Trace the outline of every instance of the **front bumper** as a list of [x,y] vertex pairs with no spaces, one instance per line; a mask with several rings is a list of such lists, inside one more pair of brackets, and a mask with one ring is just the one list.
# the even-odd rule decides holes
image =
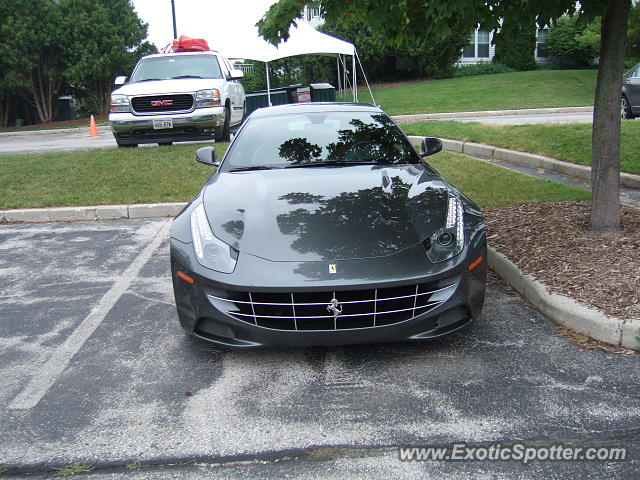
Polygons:
[[[221,128],[224,122],[225,114],[224,107],[217,107],[199,108],[187,113],[170,113],[151,115],[134,114],[129,112],[125,113],[110,113],[109,119],[113,135],[120,144],[156,143],[158,140],[167,142],[172,141],[184,141],[213,139],[217,128]],[[172,118],[173,128],[169,129],[154,129],[153,120],[164,120]]]
[[[233,275],[218,274],[201,266],[194,257],[192,245],[171,238],[171,267],[176,306],[181,325],[188,334],[218,344],[236,347],[335,345],[343,344],[376,343],[433,339],[467,327],[480,316],[484,298],[487,271],[486,262],[486,244],[483,237],[474,247],[469,246],[457,259],[437,266],[427,274],[411,259],[415,252],[404,252],[405,258],[396,258],[398,268],[390,271],[388,259],[364,259],[358,270],[384,273],[377,280],[362,278],[354,279],[338,278],[334,280],[318,277],[315,263],[324,266],[324,262],[272,262],[243,254]],[[269,328],[243,321],[223,311],[210,299],[211,291],[250,292],[279,292],[335,292],[339,298],[340,293],[355,290],[384,288],[417,283],[436,285],[453,284],[449,297],[434,308],[408,319],[388,325],[359,328],[345,328],[318,330],[297,330]],[[178,270],[196,280],[192,285],[177,275]],[[469,271],[469,265],[481,255],[484,260],[476,267]]]

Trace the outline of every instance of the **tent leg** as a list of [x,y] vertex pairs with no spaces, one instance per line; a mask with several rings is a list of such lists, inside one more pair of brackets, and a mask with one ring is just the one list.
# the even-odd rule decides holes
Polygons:
[[341,78],[340,67],[340,62],[339,55],[337,55],[336,58],[337,72],[338,92],[338,98],[340,98],[340,94],[342,90]]
[[270,94],[270,86],[269,69],[268,62],[265,62],[266,72],[267,92],[268,102],[268,106],[272,106]]
[[343,71],[343,101],[347,100],[346,94],[347,96],[347,91],[348,87],[347,82],[347,73],[346,60],[346,56],[341,58],[342,65]]
[[356,72],[356,62],[355,51],[352,57],[353,78],[353,98],[354,102],[357,102],[357,93]]

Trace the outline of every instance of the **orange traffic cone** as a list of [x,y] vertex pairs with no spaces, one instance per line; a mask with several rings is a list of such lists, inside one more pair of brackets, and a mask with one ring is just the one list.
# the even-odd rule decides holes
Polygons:
[[89,136],[93,137],[94,136],[98,136],[99,134],[97,129],[95,120],[93,115],[91,115],[90,119]]

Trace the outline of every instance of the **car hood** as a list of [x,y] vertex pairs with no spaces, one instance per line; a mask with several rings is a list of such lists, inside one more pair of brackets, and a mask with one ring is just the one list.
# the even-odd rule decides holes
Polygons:
[[448,187],[441,177],[428,167],[420,165],[397,166],[358,166],[331,168],[303,168],[261,171],[220,173],[214,176],[204,192],[203,200],[208,219],[214,234],[240,251],[274,261],[307,261],[338,260],[387,256],[421,242],[444,224],[448,199]]
[[208,78],[202,79],[190,79],[175,79],[139,82],[126,84],[111,93],[114,94],[122,94],[131,96],[138,95],[149,95],[171,93],[189,93],[204,89],[221,88],[225,80]]

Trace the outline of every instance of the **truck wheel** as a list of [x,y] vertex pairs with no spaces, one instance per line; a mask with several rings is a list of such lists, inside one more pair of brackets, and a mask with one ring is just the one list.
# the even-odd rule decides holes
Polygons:
[[170,141],[168,142],[158,142],[158,145],[161,146],[170,146],[174,143]]
[[125,144],[118,142],[117,141],[117,146],[120,148],[137,148],[138,146],[138,144]]

